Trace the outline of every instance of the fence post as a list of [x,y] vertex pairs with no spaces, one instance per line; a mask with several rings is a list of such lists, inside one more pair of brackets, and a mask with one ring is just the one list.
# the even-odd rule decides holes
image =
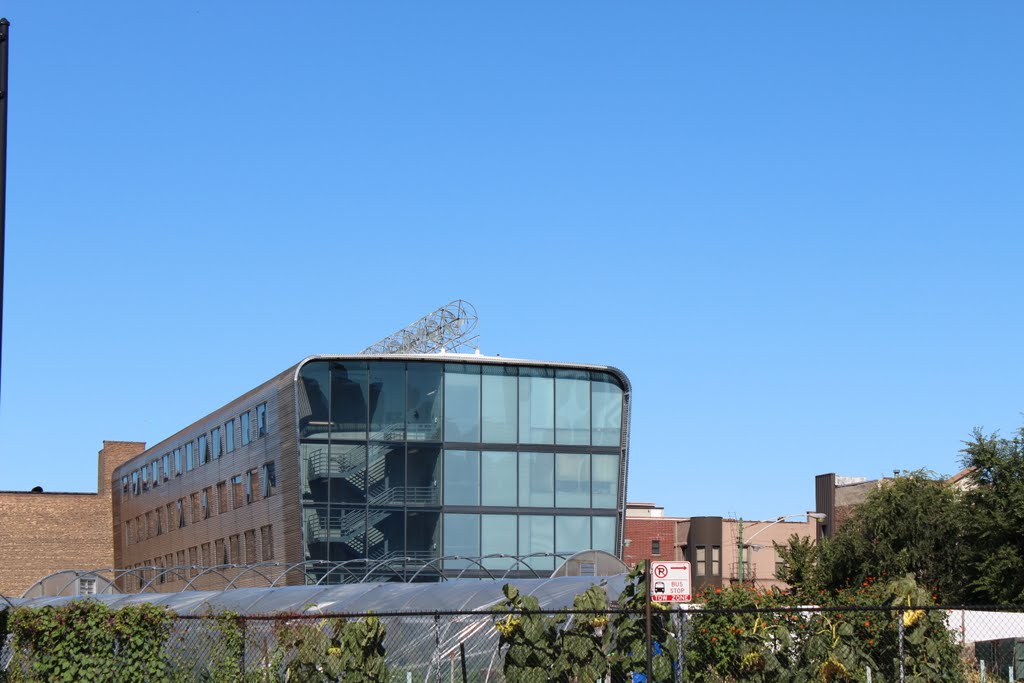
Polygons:
[[645,605],[646,652],[646,683],[653,683],[652,648],[652,613],[651,602],[652,598],[650,577],[651,575],[651,559],[646,559],[645,564],[644,583]]
[[433,658],[435,662],[436,683],[441,683],[441,674],[440,669],[441,665],[440,652],[440,614],[435,611],[434,618],[434,625],[435,647]]
[[904,641],[904,620],[903,618],[904,612],[901,607],[897,612],[898,630],[898,648],[899,670],[899,679],[900,683],[905,683]]
[[985,660],[981,659],[979,663],[980,663],[980,679],[981,683],[986,683],[986,669]]
[[683,644],[683,640],[686,623],[687,612],[683,608],[680,603],[676,612],[673,616],[676,625],[677,645],[677,657],[674,675],[674,679],[676,683],[681,683],[683,680],[683,671],[685,664],[685,654]]
[[242,616],[241,623],[241,642],[239,668],[239,680],[242,681],[245,679],[246,668],[245,667],[247,632],[247,619]]

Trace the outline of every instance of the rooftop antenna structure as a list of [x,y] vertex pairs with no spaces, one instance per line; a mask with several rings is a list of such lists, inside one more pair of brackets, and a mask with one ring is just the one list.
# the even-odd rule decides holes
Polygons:
[[477,351],[479,335],[474,333],[477,327],[478,319],[475,307],[468,301],[457,299],[423,317],[406,327],[364,349],[360,354],[421,354]]

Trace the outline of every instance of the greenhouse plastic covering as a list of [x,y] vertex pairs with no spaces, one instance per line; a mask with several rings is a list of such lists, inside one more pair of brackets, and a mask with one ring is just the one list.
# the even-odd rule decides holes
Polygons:
[[[616,598],[625,586],[625,574],[597,577],[566,576],[541,579],[476,580],[467,579],[435,583],[373,583],[246,588],[217,591],[190,591],[170,593],[103,594],[88,597],[105,603],[116,609],[130,604],[147,603],[161,605],[181,616],[203,616],[230,610],[242,616],[286,614],[347,614],[409,612],[420,613],[485,610],[503,599],[502,589],[505,584],[515,585],[522,593],[536,597],[541,609],[560,609],[572,606],[573,598],[593,585],[603,586],[610,599]],[[12,605],[36,608],[48,605],[61,605],[82,596],[61,596],[11,600]]]

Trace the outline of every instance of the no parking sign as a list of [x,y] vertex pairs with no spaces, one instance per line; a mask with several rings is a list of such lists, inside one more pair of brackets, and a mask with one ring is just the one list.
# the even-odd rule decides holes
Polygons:
[[684,560],[679,562],[651,562],[649,582],[652,589],[650,593],[652,602],[689,602],[691,597],[690,564]]

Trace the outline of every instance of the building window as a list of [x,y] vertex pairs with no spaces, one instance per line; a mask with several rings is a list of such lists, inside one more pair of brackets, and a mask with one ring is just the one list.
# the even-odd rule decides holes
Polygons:
[[203,567],[211,567],[214,563],[210,554],[211,548],[209,543],[203,543],[200,547],[200,562]]
[[96,595],[96,578],[78,578],[78,595]]
[[175,476],[180,476],[182,472],[181,448],[180,447],[173,450],[174,468]]
[[212,428],[211,435],[212,457],[215,460],[220,458],[222,449],[221,434],[221,427]]
[[171,476],[170,465],[170,454],[168,453],[162,456],[162,479],[165,481],[169,480]]
[[479,443],[481,418],[480,414],[481,390],[481,376],[479,366],[462,364],[449,364],[445,366],[444,393],[444,440],[450,442],[466,442]]
[[143,491],[148,490],[149,486],[149,470],[148,465],[141,467],[141,487]]
[[245,531],[245,562],[248,566],[256,563],[256,544],[255,529]]
[[272,525],[269,525],[261,527],[261,561],[269,561],[274,559],[273,546]]
[[184,507],[184,499],[179,498],[177,501],[176,510],[177,519],[178,525],[177,523],[178,528],[184,528],[186,525],[186,521]]
[[711,576],[721,576],[721,551],[720,546],[712,546],[712,554],[711,561],[712,559]]
[[205,434],[198,437],[198,456],[200,465],[205,465],[208,461],[209,454],[208,447],[209,449],[208,438]]
[[229,511],[229,502],[227,492],[227,487],[226,482],[219,482],[217,485],[217,496],[218,514],[223,514]]
[[205,488],[202,492],[201,499],[202,519],[207,519],[211,516],[210,501],[211,488]]
[[263,438],[267,433],[267,407],[265,402],[256,407],[257,434],[257,438]]
[[245,487],[245,495],[247,504],[254,502],[256,493],[258,490],[258,471],[254,469],[246,472]]
[[197,574],[198,556],[197,547],[190,547],[188,550],[189,572],[190,578],[194,578]]
[[775,578],[778,578],[785,573],[788,567],[788,563],[780,556],[777,556],[775,562]]
[[194,524],[202,520],[202,513],[200,501],[200,494],[198,492],[190,494],[191,523]]
[[146,533],[146,538],[148,539],[153,537],[156,535],[155,530],[155,523],[153,519],[153,513],[148,511],[145,515]]
[[186,557],[184,549],[176,552],[176,562],[178,567],[186,567]]
[[194,455],[193,442],[190,442],[185,445],[186,467],[186,470],[189,471],[193,470],[195,465],[194,460]]
[[239,564],[241,559],[241,540],[240,535],[234,534],[229,537],[230,560],[230,564]]
[[450,450],[446,449],[443,454],[444,462],[443,495],[445,505],[467,505],[476,506],[480,504],[480,451],[472,451]]
[[234,451],[235,447],[234,438],[234,419],[227,421],[224,426],[226,445],[226,453],[230,453]]
[[554,444],[554,378],[552,369],[532,368],[520,368],[519,389],[519,443]]
[[155,488],[158,484],[160,476],[160,459],[152,460],[151,466],[152,478],[152,484]]
[[661,553],[661,544],[660,539],[653,539],[651,542],[651,554],[654,556],[659,556]]
[[487,506],[500,506],[515,507],[517,498],[517,454],[513,452],[484,451],[481,455],[480,465],[481,475],[481,504]]
[[512,444],[517,441],[518,372],[516,367],[484,366],[482,370],[481,404],[482,438],[483,442]]
[[240,415],[241,443],[242,446],[248,445],[250,441],[250,412],[246,411]]
[[695,549],[695,553],[696,577],[704,577],[706,574],[706,546],[697,546]]
[[590,471],[591,459],[590,454],[562,453],[557,453],[555,464],[555,507],[566,507],[587,508],[591,507],[591,475]]
[[139,481],[139,472],[136,470],[131,473],[132,489],[132,494],[136,496],[140,494]]
[[122,494],[125,495],[130,492],[130,480],[128,476],[122,476],[121,482]]
[[276,493],[276,468],[275,463],[271,462],[263,465],[263,490],[262,494],[264,498],[270,497]]
[[229,560],[225,550],[225,544],[223,539],[216,539],[214,544],[215,560],[215,564],[229,564]]
[[136,532],[135,537],[137,543],[141,543],[144,539],[144,534],[143,519],[141,515],[135,519],[135,528]]
[[232,508],[235,509],[241,508],[244,504],[244,495],[242,479],[242,474],[232,476],[231,480]]

